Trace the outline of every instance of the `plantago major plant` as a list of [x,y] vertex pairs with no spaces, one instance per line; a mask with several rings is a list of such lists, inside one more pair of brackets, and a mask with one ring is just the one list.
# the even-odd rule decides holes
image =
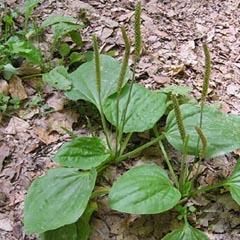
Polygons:
[[[199,186],[196,181],[198,176],[193,174],[193,168],[199,165],[204,160],[228,153],[240,147],[240,117],[222,113],[216,107],[210,106],[206,103],[210,74],[210,56],[208,48],[204,44],[205,62],[205,73],[201,100],[200,104],[188,102],[180,105],[177,95],[172,92],[170,100],[162,91],[151,91],[135,82],[135,70],[140,59],[141,47],[141,17],[141,4],[137,3],[135,13],[135,46],[133,71],[131,72],[128,66],[130,54],[130,41],[126,30],[122,26],[122,34],[125,44],[125,52],[122,65],[110,56],[100,54],[97,39],[93,36],[94,59],[81,65],[78,69],[70,73],[63,67],[45,74],[44,78],[51,78],[54,86],[63,91],[70,100],[85,100],[95,105],[99,112],[103,128],[105,139],[88,136],[73,137],[71,141],[65,144],[59,149],[54,158],[60,167],[48,170],[47,174],[35,180],[29,189],[25,200],[24,223],[26,232],[38,234],[43,239],[50,240],[88,240],[90,235],[90,227],[89,223],[92,213],[97,210],[97,196],[102,195],[108,195],[110,207],[114,210],[125,213],[136,214],[158,214],[173,209],[180,212],[183,216],[183,226],[164,236],[163,240],[204,240],[208,239],[204,233],[190,225],[188,218],[189,214],[187,206],[188,200],[195,196],[220,187],[224,187],[229,190],[234,200],[240,205],[240,163],[238,162],[234,171],[230,177],[224,181],[208,186]],[[101,187],[96,185],[96,180],[110,164],[116,164],[139,154],[145,149],[154,144],[158,144],[169,170],[164,170],[161,166],[151,163],[134,167],[125,173],[111,186]],[[143,132],[148,130],[155,135],[150,141],[129,152],[127,150],[132,134],[136,132]],[[183,154],[176,165],[170,158],[165,145],[166,140],[177,150]],[[167,114],[164,128],[159,132],[158,121]],[[194,155],[196,161],[190,164],[187,160],[187,155]],[[110,125],[115,131],[115,142],[110,137]],[[173,106],[171,112],[167,111],[167,106]],[[56,84],[56,77],[61,80]]]

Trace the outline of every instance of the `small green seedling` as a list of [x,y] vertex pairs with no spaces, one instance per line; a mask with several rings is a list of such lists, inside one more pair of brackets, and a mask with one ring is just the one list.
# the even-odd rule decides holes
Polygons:
[[42,24],[42,28],[47,29],[45,28],[51,27],[53,34],[52,53],[57,50],[63,59],[71,54],[71,48],[68,43],[63,42],[63,39],[67,36],[71,37],[72,41],[76,44],[76,46],[80,47],[84,44],[83,43],[81,35],[79,31],[83,26],[82,24],[77,23],[77,20],[72,17],[68,16],[49,16]]
[[12,114],[12,113],[20,108],[20,101],[19,99],[15,97],[16,98],[11,98],[8,96],[1,93],[0,94],[0,114],[8,116],[8,115]]
[[[74,239],[85,240],[89,239],[90,233],[89,221],[92,213],[96,210],[97,197],[108,193],[110,207],[120,212],[134,214],[158,214],[173,209],[180,212],[183,220],[183,226],[166,235],[162,240],[205,240],[209,238],[202,232],[189,224],[188,217],[194,209],[188,207],[187,203],[189,199],[195,196],[220,187],[224,187],[229,190],[233,199],[240,205],[240,162],[238,162],[233,173],[228,179],[210,186],[201,186],[197,184],[198,173],[193,174],[193,170],[204,160],[228,153],[240,147],[240,117],[222,113],[214,107],[206,104],[207,93],[210,77],[210,56],[207,46],[204,44],[205,62],[205,74],[202,95],[200,104],[188,102],[181,105],[177,96],[172,93],[170,100],[164,92],[148,90],[135,82],[135,70],[139,62],[141,50],[141,35],[140,26],[141,4],[137,3],[135,13],[135,41],[134,64],[132,73],[127,66],[130,55],[130,41],[124,28],[121,29],[126,48],[122,65],[110,56],[100,55],[97,39],[93,36],[94,56],[92,61],[83,64],[76,70],[70,74],[65,68],[61,66],[44,75],[45,80],[64,92],[68,98],[76,101],[80,99],[90,102],[95,105],[99,112],[102,124],[105,139],[87,136],[82,137],[74,136],[72,140],[60,147],[53,160],[61,166],[50,170],[45,175],[35,180],[29,189],[25,200],[24,223],[26,232],[40,235],[41,239],[73,240]],[[97,178],[103,174],[105,169],[111,164],[117,164],[139,154],[145,149],[154,144],[158,144],[167,165],[168,171],[153,163],[140,165],[131,169],[118,178],[111,188],[98,186]],[[146,131],[151,130],[156,136],[148,142],[129,152],[127,150],[133,133]],[[176,165],[169,157],[165,147],[165,141],[169,142],[175,149],[182,153]],[[167,113],[165,125],[160,132],[157,123]],[[194,155],[196,161],[190,164],[187,160],[187,155]],[[114,131],[115,141],[112,140],[109,125],[116,130]],[[171,111],[166,111],[169,105],[173,106]]]

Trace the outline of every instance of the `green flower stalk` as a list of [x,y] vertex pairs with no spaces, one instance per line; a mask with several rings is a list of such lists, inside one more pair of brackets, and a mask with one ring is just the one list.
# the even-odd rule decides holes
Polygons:
[[119,148],[118,150],[118,148],[121,141],[122,136],[121,131],[119,128],[120,127],[119,118],[119,106],[120,96],[121,90],[123,85],[127,70],[130,56],[130,46],[131,48],[129,37],[128,39],[127,33],[124,27],[121,27],[122,35],[124,41],[125,47],[125,51],[121,68],[118,81],[117,92],[116,114],[117,127],[115,128],[117,129],[116,134],[116,140],[115,153],[117,156]]
[[109,132],[106,121],[104,116],[102,104],[101,93],[101,77],[100,60],[100,54],[98,45],[97,38],[96,36],[93,36],[93,42],[94,54],[95,64],[96,82],[96,86],[98,95],[99,107],[99,111],[103,128],[107,143],[109,149],[111,150],[112,148],[110,143],[109,136],[108,132]]
[[98,45],[97,38],[96,36],[93,36],[93,40],[94,56],[95,61],[96,81],[97,91],[100,99],[101,95],[100,97],[101,92],[101,79],[100,62],[100,56],[99,49]]
[[185,145],[186,133],[185,128],[183,122],[183,120],[181,112],[179,105],[179,103],[175,95],[173,94],[172,93],[171,98],[173,104],[176,120],[179,132],[182,140]]
[[123,85],[123,84],[127,70],[130,54],[130,43],[129,39],[127,35],[127,33],[124,27],[121,27],[122,35],[124,41],[125,47],[125,53],[123,58],[123,62],[121,68],[119,77],[118,82],[118,86],[117,91],[119,95],[120,93],[120,91]]
[[[206,43],[203,44],[203,48],[205,59],[205,68],[204,79],[202,88],[201,101],[200,118],[200,122],[199,126],[200,130],[202,128],[203,120],[203,115],[204,107],[206,100],[208,92],[210,78],[211,72],[211,59],[209,50]],[[199,147],[199,141],[198,139],[197,148],[198,149]]]
[[202,145],[202,149],[201,147],[199,154],[200,159],[202,159],[206,156],[207,148],[207,140],[201,128],[197,127],[195,127],[195,129],[200,139]]
[[141,5],[140,1],[136,4],[135,11],[135,20],[134,24],[135,40],[135,61],[138,61],[140,58],[142,44],[141,27],[141,14],[142,8],[141,10]]
[[205,59],[205,71],[203,84],[201,98],[201,106],[203,107],[205,103],[208,92],[210,78],[211,72],[211,59],[209,50],[207,46],[204,42],[203,47]]
[[[136,4],[135,11],[135,20],[134,24],[135,38],[135,52],[134,50],[135,56],[133,68],[133,72],[131,80],[129,94],[127,100],[126,105],[123,111],[121,119],[121,126],[119,126],[120,130],[119,131],[119,141],[121,141],[122,136],[125,123],[126,123],[126,116],[127,112],[131,97],[133,85],[135,81],[135,73],[138,61],[139,61],[141,53],[142,38],[141,35],[141,5],[140,1]],[[127,37],[126,36],[125,37],[123,32],[123,38]],[[126,41],[126,39],[123,40]],[[121,148],[120,151],[121,153]]]

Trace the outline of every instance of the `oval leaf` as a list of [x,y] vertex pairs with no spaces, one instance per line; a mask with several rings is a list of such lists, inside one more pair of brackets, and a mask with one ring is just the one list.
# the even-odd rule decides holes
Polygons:
[[197,240],[209,240],[209,239],[203,232],[199,230],[194,228],[188,224],[185,225],[185,226],[170,233],[165,236],[162,240]]
[[41,234],[41,240],[88,240],[91,232],[91,228],[89,223],[91,216],[93,213],[97,208],[97,204],[93,202],[88,205],[88,206],[83,214],[77,222],[69,225],[66,225],[57,229],[48,231]]
[[33,182],[28,192],[25,200],[24,217],[24,222],[25,230],[29,233],[42,233],[49,230],[56,229],[62,226],[76,222],[83,213],[87,205],[95,184],[96,176],[96,171],[92,170],[87,172],[81,172],[73,168],[56,168],[48,171],[47,175],[39,178]]
[[233,199],[240,205],[240,160],[238,160],[237,164],[233,172],[231,178],[230,176],[224,184],[226,186],[228,186],[230,192]]
[[181,197],[180,193],[172,184],[164,170],[154,164],[149,164],[145,165],[139,166],[130,170],[122,176],[114,183],[109,196],[110,201],[110,205],[112,209],[127,213],[138,214],[154,214],[163,212],[169,210],[177,204]]
[[59,22],[61,23],[58,23],[52,26],[53,31],[54,39],[57,40],[72,32],[72,31],[76,31],[81,28],[81,26],[77,24],[72,24],[64,22]]
[[[202,130],[207,140],[207,148],[206,157],[210,158],[216,156],[223,155],[236,149],[240,147],[240,119],[238,116],[230,115],[225,114],[212,107],[206,107],[204,108],[203,117]],[[198,155],[197,150],[198,141],[199,137],[195,129],[196,126],[199,126],[200,112],[200,106],[188,104],[181,105],[181,110],[186,131],[189,136],[188,147],[188,153],[194,155]],[[166,127],[166,136],[169,142],[178,150],[183,151],[183,146],[176,122],[175,114],[172,110],[168,117]]]
[[[165,94],[157,92],[150,91],[144,87],[137,84],[134,84],[132,89],[131,96],[126,115],[126,122],[124,128],[124,133],[135,132],[142,132],[146,130],[151,129],[154,125],[161,117],[165,113],[166,107],[166,100],[167,98]],[[116,118],[116,114],[117,94],[114,94],[105,101],[104,108],[104,112],[108,121],[112,123],[115,127],[117,122]],[[129,84],[123,88],[120,98],[119,107],[119,119],[121,119],[124,112],[130,89]]]
[[41,236],[41,240],[78,240],[78,235],[77,226],[74,222],[74,224],[66,225],[62,227],[55,230],[48,231],[42,234]]
[[[68,98],[69,95],[71,99],[78,100],[80,99],[88,101],[96,105],[100,109],[99,101],[97,91],[96,85],[95,66],[95,60],[82,64],[77,70],[70,74],[73,84],[72,90],[65,93]],[[120,63],[115,59],[109,56],[105,55],[101,55],[100,59],[101,69],[101,99],[103,103],[107,97],[111,95],[117,91],[117,84],[121,67]],[[126,73],[125,84],[129,78],[130,74],[130,70]],[[79,94],[72,94],[71,91],[73,91],[75,93],[79,92]]]
[[81,217],[77,223],[78,233],[78,239],[76,240],[89,240],[89,239],[91,232],[91,228],[90,223],[91,217],[93,213],[93,212],[97,210],[97,204],[95,202],[91,202],[86,209],[84,213]]
[[42,26],[42,27],[46,27],[59,23],[63,22],[65,23],[76,24],[77,20],[70,16],[63,16],[55,15],[51,15],[53,16],[49,16],[46,20],[43,21]]
[[69,75],[66,68],[63,66],[57,66],[49,72],[44,74],[43,75],[43,81],[44,81],[53,87],[60,90],[67,90],[71,89],[72,84],[70,80],[69,79]]
[[93,137],[80,137],[74,139],[70,142],[64,144],[58,151],[54,158],[55,161],[59,163],[63,166],[70,167],[74,167],[85,170],[93,168],[98,166],[103,163],[107,161],[110,156],[110,153],[106,151],[105,147],[99,138]]

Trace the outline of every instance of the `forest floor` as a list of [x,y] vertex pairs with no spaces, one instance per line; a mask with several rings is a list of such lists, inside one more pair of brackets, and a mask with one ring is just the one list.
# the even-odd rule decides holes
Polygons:
[[[240,114],[240,0],[235,0],[143,0],[142,26],[144,45],[143,54],[137,70],[137,80],[148,88],[157,89],[173,84],[191,87],[191,95],[199,99],[203,76],[204,59],[201,42],[206,41],[211,52],[212,62],[212,73],[208,101],[219,105],[224,112],[236,114]],[[62,125],[75,133],[83,135],[87,133],[87,122],[83,113],[70,108],[64,108],[65,99],[61,94],[49,87],[44,87],[44,102],[56,110],[48,114],[41,114],[42,106],[37,107],[29,112],[23,110],[12,116],[0,125],[0,240],[21,240],[37,239],[25,235],[22,228],[23,212],[23,202],[26,191],[32,181],[55,164],[50,160],[56,151],[70,136],[61,130]],[[91,48],[90,37],[93,33],[97,35],[101,41],[101,48],[102,52],[113,50],[116,57],[121,58],[124,49],[119,27],[125,24],[132,36],[132,19],[135,0],[69,0],[61,1],[49,0],[43,2],[36,10],[34,14],[38,22],[42,22],[48,15],[68,15],[78,17],[81,8],[86,10],[89,24],[83,31],[83,38],[87,41],[86,48]],[[107,205],[107,199],[101,198],[99,205],[99,210],[94,216],[92,222],[93,229],[91,240],[156,240],[162,237],[179,223],[174,213],[148,216],[131,216],[127,214],[120,214],[109,209]],[[204,231],[211,240],[235,240],[240,239],[240,209],[224,191],[195,198],[192,203],[197,207],[197,211],[192,215],[191,220],[196,227]],[[199,181],[210,184],[217,179],[230,174],[240,152],[236,151],[232,154],[217,158],[213,162],[209,160],[202,165],[202,176]],[[127,169],[138,161],[152,160],[161,163],[161,159],[153,147],[146,152],[142,158],[124,162],[118,167],[110,167],[107,172],[105,181],[110,184],[122,173],[123,169]],[[25,89],[29,99],[36,94],[33,81],[24,82]],[[23,3],[13,0],[5,0],[10,4],[20,5]],[[46,43],[51,34],[46,36]]]

